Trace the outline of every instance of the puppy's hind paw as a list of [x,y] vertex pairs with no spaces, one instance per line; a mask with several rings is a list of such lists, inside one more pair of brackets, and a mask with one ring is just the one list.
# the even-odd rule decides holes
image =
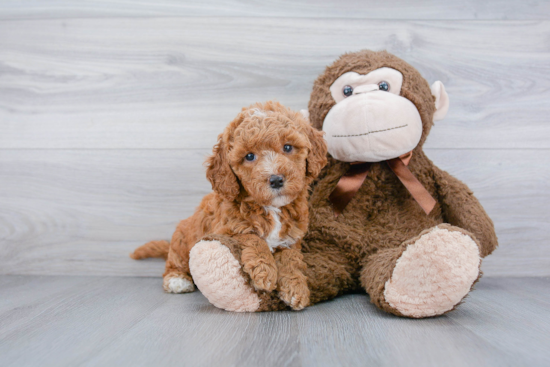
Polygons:
[[186,293],[194,291],[194,286],[192,282],[184,278],[180,277],[165,277],[163,283],[163,287],[166,292],[171,293]]

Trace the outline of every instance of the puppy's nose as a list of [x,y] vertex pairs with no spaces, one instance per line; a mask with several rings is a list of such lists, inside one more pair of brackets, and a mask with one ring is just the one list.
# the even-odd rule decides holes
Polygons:
[[273,189],[277,189],[281,188],[284,184],[284,177],[280,175],[271,175],[269,181],[270,185]]

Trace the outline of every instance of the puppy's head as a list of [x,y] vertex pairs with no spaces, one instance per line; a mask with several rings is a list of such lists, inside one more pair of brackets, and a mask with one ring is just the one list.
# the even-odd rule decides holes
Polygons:
[[216,192],[229,201],[242,200],[249,198],[260,205],[281,207],[293,201],[317,176],[326,163],[327,148],[321,132],[311,127],[301,114],[290,110],[276,102],[267,102],[262,104],[258,103],[243,109],[218,138],[218,142],[214,147],[212,156],[207,159],[207,177]]

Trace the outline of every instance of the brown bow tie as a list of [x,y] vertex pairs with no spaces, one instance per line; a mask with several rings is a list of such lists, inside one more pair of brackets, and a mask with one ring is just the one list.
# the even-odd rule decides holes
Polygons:
[[[348,171],[342,176],[329,198],[333,206],[336,215],[340,215],[357,192],[366,178],[371,165],[371,163],[360,163],[352,163]],[[412,157],[412,151],[395,158],[387,161],[388,165],[422,208],[428,216],[436,203],[434,199],[407,167]]]

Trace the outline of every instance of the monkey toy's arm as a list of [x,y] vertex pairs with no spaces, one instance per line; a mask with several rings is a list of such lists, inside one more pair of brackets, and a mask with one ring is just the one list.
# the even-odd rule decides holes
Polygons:
[[439,196],[439,200],[444,218],[450,224],[462,228],[472,233],[478,241],[480,245],[480,255],[484,257],[492,253],[498,245],[497,239],[493,223],[471,190],[462,182],[446,172],[434,167],[434,175]]

